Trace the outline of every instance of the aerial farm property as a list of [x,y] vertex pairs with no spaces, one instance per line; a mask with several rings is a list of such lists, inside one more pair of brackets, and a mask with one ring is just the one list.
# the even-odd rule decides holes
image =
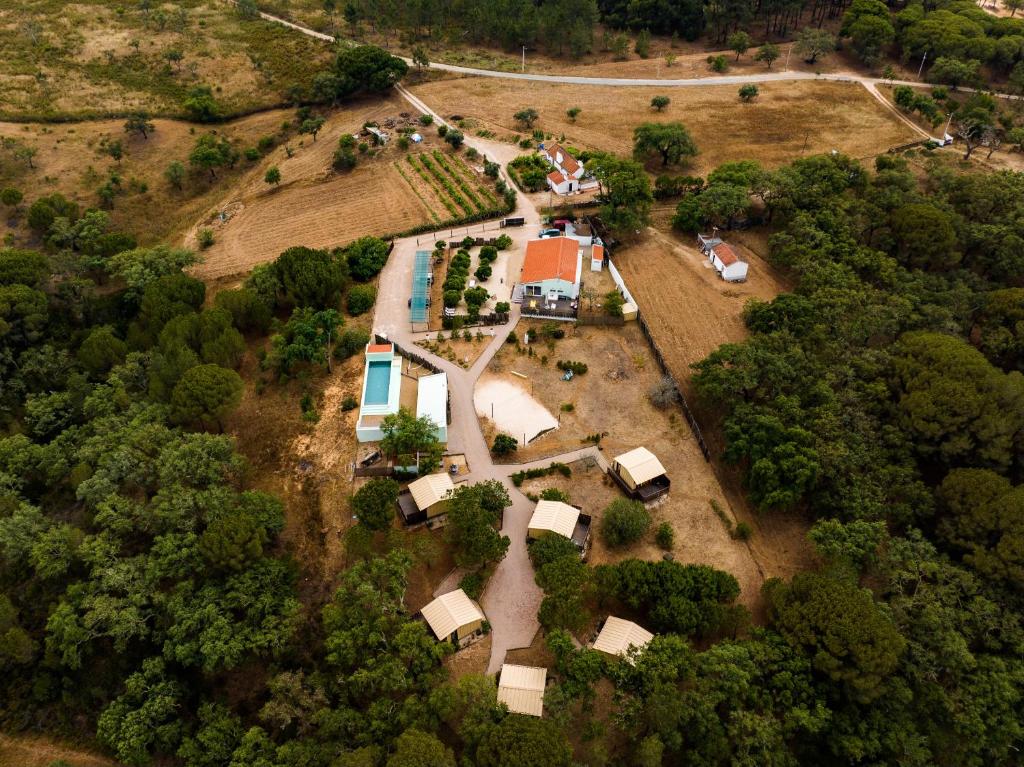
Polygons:
[[0,766],[53,767],[646,767],[734,765],[956,767],[1019,765],[1024,739],[1024,48],[1023,0],[751,3],[519,0],[421,3],[36,0],[0,6]]

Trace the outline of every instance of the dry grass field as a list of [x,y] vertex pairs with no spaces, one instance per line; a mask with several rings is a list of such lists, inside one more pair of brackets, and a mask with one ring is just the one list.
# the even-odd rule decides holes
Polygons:
[[268,22],[241,19],[232,4],[213,0],[178,0],[173,3],[151,3],[146,11],[137,3],[119,4],[94,0],[66,3],[55,0],[25,0],[0,4],[0,114],[6,118],[31,119],[104,115],[142,108],[163,115],[182,115],[182,101],[189,88],[202,83],[211,87],[224,115],[237,114],[282,103],[289,88],[307,85],[312,75],[331,57],[327,45]]
[[[166,240],[196,248],[196,233],[207,226],[215,232],[216,244],[202,254],[205,261],[196,274],[212,280],[246,272],[255,264],[271,259],[291,245],[327,246],[344,244],[362,235],[387,233],[450,217],[436,190],[405,167],[404,154],[391,144],[374,159],[362,154],[355,171],[336,175],[329,167],[340,134],[357,132],[366,121],[393,119],[410,107],[401,97],[393,96],[356,102],[331,112],[317,140],[281,130],[284,121],[296,122],[291,110],[272,110],[211,128],[172,120],[154,119],[156,130],[146,139],[125,135],[122,120],[99,120],[70,124],[0,123],[0,137],[10,137],[37,150],[32,168],[0,148],[0,186],[13,186],[24,192],[26,206],[40,196],[57,192],[77,201],[83,209],[100,205],[97,189],[115,172],[121,180],[121,189],[109,214],[112,227],[133,233],[144,245]],[[234,169],[221,169],[212,181],[207,174],[190,172],[180,191],[171,186],[163,175],[169,163],[176,160],[188,165],[188,155],[198,136],[209,129],[227,137],[239,152],[255,146],[260,137],[271,136],[278,145],[256,161],[240,160]],[[7,230],[16,242],[31,243],[23,217]],[[265,170],[273,164],[281,168],[282,185],[272,189],[264,181]],[[420,152],[444,146],[433,129],[425,130]],[[125,156],[117,162],[103,151],[103,144],[121,140]],[[229,215],[225,223],[218,219],[222,210]]]
[[[422,129],[423,143],[412,145],[409,151],[416,165],[409,163],[407,153],[397,147],[394,139],[381,149],[360,154],[356,169],[338,174],[331,170],[331,160],[341,134],[358,132],[365,121],[398,118],[403,113],[415,119],[407,104],[395,95],[333,112],[314,143],[308,136],[292,142],[293,157],[281,146],[251,169],[214,204],[195,216],[183,243],[195,248],[200,229],[212,229],[216,243],[203,252],[204,261],[195,273],[206,280],[247,273],[254,265],[272,260],[289,246],[327,247],[342,246],[364,235],[386,235],[430,223],[437,223],[471,212],[458,207],[439,181],[424,169],[421,158],[425,157],[439,175],[444,174],[437,160],[438,153],[475,193],[480,206],[493,202],[493,186],[464,159],[452,157],[433,128]],[[273,164],[281,170],[281,185],[270,188],[264,181],[265,169]]]
[[[410,89],[442,115],[458,114],[471,120],[475,130],[488,129],[502,136],[517,132],[512,114],[523,107],[533,107],[541,114],[536,127],[572,146],[627,153],[631,150],[633,128],[641,122],[681,120],[689,129],[702,153],[692,163],[692,170],[703,174],[725,161],[754,159],[771,168],[805,154],[838,150],[856,157],[870,157],[916,136],[857,84],[829,82],[793,82],[760,84],[761,94],[754,103],[742,104],[737,97],[738,86],[708,86],[697,88],[613,87],[501,81],[490,78],[465,78],[424,83]],[[660,114],[648,106],[654,95],[669,95],[672,104]],[[570,122],[564,112],[574,105],[582,110],[575,124]]]
[[[676,533],[675,555],[680,561],[709,564],[732,573],[741,584],[743,603],[756,609],[760,599],[759,591],[765,577],[787,575],[806,562],[807,550],[803,528],[793,529],[787,542],[777,541],[771,563],[760,562],[745,543],[733,540],[710,506],[710,498],[728,510],[731,504],[711,464],[705,461],[684,419],[678,409],[660,410],[651,405],[647,393],[662,375],[637,324],[631,323],[619,329],[564,325],[569,334],[550,349],[542,342],[536,344],[534,358],[517,353],[514,346],[505,345],[490,364],[489,373],[509,377],[513,370],[530,377],[534,397],[555,415],[564,403],[572,403],[572,412],[561,412],[559,428],[534,440],[528,451],[520,450],[515,460],[527,460],[580,448],[587,434],[605,433],[600,446],[608,459],[637,446],[646,446],[660,457],[672,481],[671,493],[652,507],[653,526],[647,540],[621,550],[608,550],[596,539],[590,561],[595,564],[633,557],[655,560],[663,553],[653,542],[654,526],[669,521]],[[558,475],[524,483],[522,490],[536,492],[548,486],[561,487],[598,522],[602,509],[621,492],[595,467],[589,470],[576,463],[572,477],[566,479]],[[566,383],[553,363],[561,358],[587,362],[590,371]],[[547,364],[541,364],[541,354],[548,357]]]
[[16,736],[0,733],[0,767],[51,767],[56,764],[67,765],[71,767],[116,767],[117,763],[89,751],[76,749],[72,746],[55,742],[41,736],[29,735]]
[[[113,228],[130,232],[143,243],[151,243],[174,236],[193,224],[196,217],[224,193],[224,188],[243,176],[253,166],[243,159],[233,170],[221,170],[213,183],[203,174],[192,174],[178,191],[164,179],[164,171],[173,160],[188,164],[188,155],[198,135],[207,128],[173,120],[155,119],[156,128],[147,139],[129,137],[123,130],[124,120],[105,120],[53,124],[0,122],[0,137],[9,137],[37,150],[32,168],[14,159],[11,153],[0,150],[0,185],[17,187],[24,193],[26,206],[40,196],[58,192],[78,202],[83,209],[100,205],[97,189],[115,172],[121,179],[121,192],[115,197],[113,209],[108,211]],[[278,137],[282,122],[293,117],[293,113],[285,110],[272,110],[217,126],[214,130],[230,139],[239,150],[254,146],[259,138],[266,135]],[[103,142],[122,141],[124,157],[117,162],[102,150]],[[12,235],[27,238],[24,226],[13,227]]]
[[743,306],[751,299],[770,300],[788,288],[775,271],[758,253],[742,245],[735,232],[721,233],[750,265],[746,283],[726,283],[691,241],[674,232],[667,234],[649,227],[638,242],[615,250],[614,262],[637,301],[663,353],[678,370],[676,374],[685,386],[690,365],[701,360],[723,343],[741,341],[747,334],[742,318]]

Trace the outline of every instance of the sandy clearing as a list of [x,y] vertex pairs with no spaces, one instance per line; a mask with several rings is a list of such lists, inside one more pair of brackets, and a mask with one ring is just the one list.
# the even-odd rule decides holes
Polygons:
[[482,376],[477,383],[474,393],[474,402],[478,415],[491,421],[499,430],[512,435],[524,445],[541,433],[558,427],[558,422],[544,406],[539,402],[519,383],[494,376]]

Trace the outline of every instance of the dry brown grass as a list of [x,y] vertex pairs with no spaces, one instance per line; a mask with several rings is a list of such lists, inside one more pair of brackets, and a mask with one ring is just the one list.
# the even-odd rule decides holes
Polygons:
[[[802,155],[837,150],[858,157],[872,156],[892,146],[913,139],[915,135],[858,85],[832,82],[792,82],[760,84],[761,94],[755,103],[742,104],[737,97],[738,85],[671,88],[644,87],[632,88],[501,81],[490,78],[466,78],[425,83],[410,90],[443,115],[458,113],[503,136],[516,131],[512,114],[518,109],[530,105],[540,112],[539,128],[572,146],[626,153],[631,152],[633,128],[641,122],[681,120],[689,129],[701,151],[691,170],[704,174],[722,162],[753,158],[767,166],[777,166]],[[673,102],[663,113],[655,113],[648,104],[654,95],[668,95]],[[572,105],[582,108],[576,123],[570,123],[564,112]]]
[[[88,0],[77,3],[37,0],[23,3],[6,3],[0,10],[0,112],[7,116],[25,117],[101,115],[142,108],[156,114],[179,115],[188,89],[200,83],[212,86],[223,113],[229,115],[282,103],[289,87],[306,85],[314,73],[330,59],[330,47],[280,26],[258,20],[242,21],[232,4],[210,0],[181,0],[173,5],[153,2],[149,14],[133,3],[120,4]],[[182,61],[171,64],[163,56],[171,50],[182,53]],[[179,20],[179,11],[184,14],[184,27]]]
[[60,760],[74,767],[116,767],[117,763],[92,752],[54,741],[42,736],[30,735],[16,735],[0,734],[0,767],[47,767]]
[[[13,160],[9,153],[0,151],[0,184],[13,186],[24,192],[26,205],[42,195],[58,192],[79,202],[82,208],[99,206],[97,190],[113,171],[121,176],[123,193],[116,196],[113,210],[109,214],[114,228],[132,233],[145,244],[171,237],[193,223],[196,216],[224,193],[224,189],[246,174],[251,166],[244,159],[232,170],[220,171],[213,184],[202,174],[187,178],[182,191],[175,190],[164,178],[164,171],[172,161],[180,161],[188,167],[188,155],[198,136],[207,130],[215,130],[229,138],[239,150],[255,145],[260,136],[277,134],[284,120],[292,118],[292,113],[284,110],[273,110],[212,128],[171,120],[154,120],[157,129],[146,139],[130,137],[123,130],[124,120],[103,120],[57,125],[0,123],[0,135],[15,138],[38,150],[32,168]],[[101,141],[121,140],[125,157],[118,163],[102,151]],[[25,239],[28,235],[23,226],[15,231]]]
[[[121,176],[123,190],[109,213],[113,228],[133,233],[143,244],[169,240],[194,247],[198,229],[213,228],[217,243],[204,253],[197,275],[210,281],[248,272],[254,264],[273,259],[289,245],[340,246],[362,235],[381,234],[424,223],[446,212],[426,188],[418,194],[393,166],[403,156],[392,144],[375,159],[362,158],[354,172],[341,175],[330,173],[331,157],[342,132],[357,132],[364,122],[394,117],[410,108],[404,100],[393,96],[357,101],[331,112],[319,138],[280,133],[283,122],[296,120],[291,110],[273,110],[212,128],[171,120],[155,120],[156,129],[147,140],[126,136],[121,119],[56,125],[0,123],[0,136],[14,137],[38,150],[31,169],[0,149],[0,186],[14,186],[24,192],[26,205],[40,196],[58,191],[86,208],[99,206],[97,190],[113,170]],[[275,136],[281,144],[255,163],[241,159],[234,170],[220,170],[212,182],[205,173],[191,174],[179,192],[164,179],[164,171],[174,159],[188,165],[188,155],[198,136],[210,129],[228,137],[239,151],[255,146],[261,136]],[[124,157],[117,163],[101,150],[102,141],[123,141]],[[263,179],[268,166],[277,164],[284,178],[280,188],[270,189]],[[32,243],[23,218],[12,232],[19,243]],[[426,149],[442,145],[434,131],[424,131]],[[234,215],[222,225],[216,216],[224,210]],[[294,155],[288,159],[284,144],[290,145]]]
[[[651,509],[655,524],[646,540],[624,549],[608,550],[596,537],[589,560],[596,565],[634,556],[654,561],[664,553],[653,542],[654,527],[665,520],[676,530],[676,556],[680,561],[709,564],[733,574],[741,584],[741,602],[755,609],[759,603],[759,589],[765,577],[782,573],[758,561],[744,543],[732,540],[708,503],[712,497],[725,509],[730,503],[710,463],[706,462],[678,409],[659,410],[649,403],[648,392],[662,375],[637,324],[630,323],[621,328],[578,327],[555,344],[553,352],[538,342],[534,358],[517,354],[513,346],[505,344],[490,365],[491,372],[507,376],[513,369],[531,377],[534,397],[556,414],[563,403],[573,403],[573,412],[561,412],[561,427],[536,439],[527,450],[519,450],[514,460],[525,460],[577,449],[588,434],[606,432],[600,446],[607,459],[638,446],[647,446],[661,459],[672,481],[672,491]],[[598,523],[603,509],[622,492],[598,469],[574,464],[571,478],[556,476],[525,482],[522,489],[535,493],[546,487],[560,487]],[[587,362],[588,373],[565,383],[553,363],[560,358]],[[799,546],[790,547],[794,566],[800,566]],[[539,355],[549,355],[548,365],[541,365]]]

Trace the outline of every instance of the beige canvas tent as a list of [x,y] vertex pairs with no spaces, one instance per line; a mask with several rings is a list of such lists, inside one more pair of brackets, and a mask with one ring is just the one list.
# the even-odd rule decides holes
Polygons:
[[543,700],[546,683],[546,668],[530,667],[511,664],[503,664],[500,675],[497,697],[498,701],[506,704],[511,712],[541,717],[543,712]]
[[461,588],[442,595],[423,607],[421,613],[438,640],[450,640],[457,644],[463,640],[482,630],[482,624],[485,619],[483,612],[465,593]]
[[399,497],[399,506],[406,524],[421,522],[437,517],[448,512],[448,501],[455,486],[448,474],[443,472],[422,477],[409,484],[407,493]]
[[624,657],[628,655],[630,647],[644,648],[654,636],[634,622],[626,620],[610,615],[606,620],[592,648],[609,656]]
[[639,447],[615,458],[611,466],[612,474],[629,494],[642,500],[650,500],[668,491],[670,483],[665,469],[657,457],[645,447]]
[[571,538],[580,514],[579,510],[565,503],[559,501],[539,500],[528,525],[528,537],[533,538],[539,538],[551,533],[555,533],[567,538]]

